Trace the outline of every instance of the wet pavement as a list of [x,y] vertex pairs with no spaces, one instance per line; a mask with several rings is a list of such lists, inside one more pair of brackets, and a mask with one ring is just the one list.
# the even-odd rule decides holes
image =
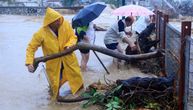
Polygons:
[[[42,23],[42,17],[35,17],[7,15],[0,15],[0,27],[1,25],[0,34],[0,92],[0,104],[1,110],[81,110],[81,103],[63,104],[58,104],[52,103],[49,99],[50,97],[48,93],[49,88],[48,87],[48,83],[44,74],[42,65],[41,63],[35,73],[29,73],[25,65],[25,54],[27,45],[31,38],[34,32],[36,32],[40,27]],[[105,75],[109,80],[116,81],[116,79],[126,79],[130,77],[137,76],[143,76],[141,77],[148,76],[141,73],[138,69],[122,65],[121,69],[117,69],[117,67],[112,60],[114,58],[98,53],[97,53],[109,71],[110,71],[110,75]],[[100,80],[104,83],[104,76],[106,73],[104,69],[91,50],[91,56],[88,65],[88,71],[82,73],[84,77],[85,87],[94,82]],[[104,46],[103,41],[103,37],[106,32],[96,32],[96,40],[95,44],[97,45]],[[42,56],[41,47],[36,53],[36,57],[38,56]],[[103,24],[105,26],[110,25],[111,21],[108,20],[108,18],[103,18],[108,22]],[[97,110],[97,107],[93,106],[88,108],[88,110]],[[80,62],[80,55],[79,51],[75,51]],[[97,23],[101,23],[102,17],[97,21]],[[71,16],[67,16],[68,19],[71,19]]]

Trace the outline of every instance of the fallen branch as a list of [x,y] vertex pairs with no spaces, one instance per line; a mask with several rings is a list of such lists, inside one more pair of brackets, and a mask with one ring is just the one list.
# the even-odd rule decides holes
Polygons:
[[[177,100],[174,93],[175,87],[174,89],[173,85],[175,78],[175,74],[170,74],[166,77],[150,78],[145,78],[135,77],[125,80],[118,80],[116,81],[117,85],[111,89],[107,90],[104,94],[100,94],[99,91],[95,91],[97,92],[92,94],[95,94],[85,103],[87,106],[95,104],[102,105],[105,109],[109,109],[113,107],[118,106],[122,109],[132,109],[145,108],[153,110],[177,110]],[[97,98],[99,96],[102,98]],[[98,96],[96,97],[96,93]]]
[[[119,105],[120,105],[124,108],[131,109],[130,105],[134,104],[138,107],[145,107],[156,110],[156,108],[158,108],[162,109],[167,107],[167,110],[176,110],[176,106],[177,102],[176,98],[174,97],[174,93],[173,82],[175,78],[174,74],[170,74],[170,75],[166,77],[152,78],[136,78],[136,77],[125,80],[117,80],[117,86],[116,84],[108,86],[104,85],[99,82],[97,83],[93,83],[93,84],[89,86],[90,90],[90,93],[89,91],[85,92],[87,93],[86,97],[83,95],[80,97],[73,99],[58,98],[58,102],[70,103],[88,100],[85,104],[88,106],[94,104],[98,104],[104,106],[111,102],[115,97],[122,101],[118,101]],[[101,92],[100,89],[103,88],[108,88],[105,92]],[[152,107],[148,105],[154,104],[154,106]],[[92,90],[93,88],[95,91],[94,93]]]
[[64,56],[78,49],[87,49],[99,52],[104,54],[107,55],[123,60],[130,61],[138,60],[142,60],[151,58],[160,57],[164,55],[164,51],[163,50],[159,50],[152,52],[143,54],[131,55],[125,55],[121,53],[108,49],[104,47],[94,45],[83,43],[78,43],[78,44],[71,47],[70,48],[63,51],[59,53],[54,54],[40,57],[35,58],[34,61],[33,65],[35,69],[34,68],[34,72],[37,68],[39,63],[41,62],[45,62],[52,59]]
[[60,97],[61,98],[57,98],[58,103],[59,102],[68,103],[72,103],[79,102],[90,99],[90,97],[82,97],[71,99],[67,99]]

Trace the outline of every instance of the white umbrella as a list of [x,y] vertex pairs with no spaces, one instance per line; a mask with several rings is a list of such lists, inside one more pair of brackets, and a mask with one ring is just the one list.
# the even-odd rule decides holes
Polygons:
[[137,5],[125,5],[127,6],[122,6],[116,9],[112,12],[114,15],[121,16],[147,16],[155,14],[150,10],[147,8]]

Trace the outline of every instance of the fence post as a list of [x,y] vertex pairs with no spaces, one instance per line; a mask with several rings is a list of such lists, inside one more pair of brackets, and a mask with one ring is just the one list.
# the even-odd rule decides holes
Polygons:
[[179,88],[178,103],[178,110],[184,110],[184,102],[183,98],[184,100],[185,83],[185,75],[184,77],[185,73],[185,54],[184,56],[185,48],[185,38],[186,36],[190,36],[191,34],[191,22],[185,21],[183,23],[182,21],[181,34],[181,41],[180,56],[180,70],[178,74],[179,74]]
[[159,36],[159,23],[160,13],[158,9],[156,12],[156,39],[160,39]]
[[165,49],[165,44],[166,40],[165,42],[166,38],[166,26],[169,21],[169,16],[165,14],[164,14],[163,18],[164,16],[164,23],[163,36],[163,42],[162,46],[163,44],[163,49]]
[[[156,24],[157,22],[156,29],[156,35],[159,40],[160,40],[160,36],[161,38],[160,33],[161,28],[160,30],[161,27],[160,22],[162,18],[163,14],[162,12],[158,10],[157,13],[157,19]],[[159,43],[159,49],[161,47],[161,43]]]
[[[166,28],[167,24],[169,21],[169,16],[165,14],[163,16],[164,20],[164,24],[163,29],[164,27],[163,32],[163,36],[160,37],[163,37],[163,42],[159,41],[163,44],[161,44],[163,49],[165,49],[166,37]],[[164,62],[161,62],[161,65],[164,69],[162,70],[162,74],[160,75],[165,76],[167,76],[165,69],[165,60],[162,61]],[[165,59],[165,55],[164,58]]]

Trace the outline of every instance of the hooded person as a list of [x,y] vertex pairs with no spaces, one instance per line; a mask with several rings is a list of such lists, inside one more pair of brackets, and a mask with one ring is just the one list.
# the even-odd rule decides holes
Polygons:
[[[47,8],[46,13],[44,19],[43,26],[34,34],[32,39],[28,45],[26,52],[26,66],[28,67],[28,71],[31,72],[35,69],[33,67],[34,55],[37,49],[41,46],[43,51],[44,56],[56,53],[58,53],[76,44],[77,40],[77,38],[69,22],[64,19],[63,16],[54,10],[50,8]],[[83,81],[78,62],[76,56],[74,52],[73,52],[69,54],[55,59],[50,60],[46,62],[46,70],[48,78],[48,79],[51,84],[50,83],[52,94],[52,100],[56,100],[59,95],[59,89],[64,83],[68,85],[71,91],[70,92],[74,95],[82,86],[83,88]]]

